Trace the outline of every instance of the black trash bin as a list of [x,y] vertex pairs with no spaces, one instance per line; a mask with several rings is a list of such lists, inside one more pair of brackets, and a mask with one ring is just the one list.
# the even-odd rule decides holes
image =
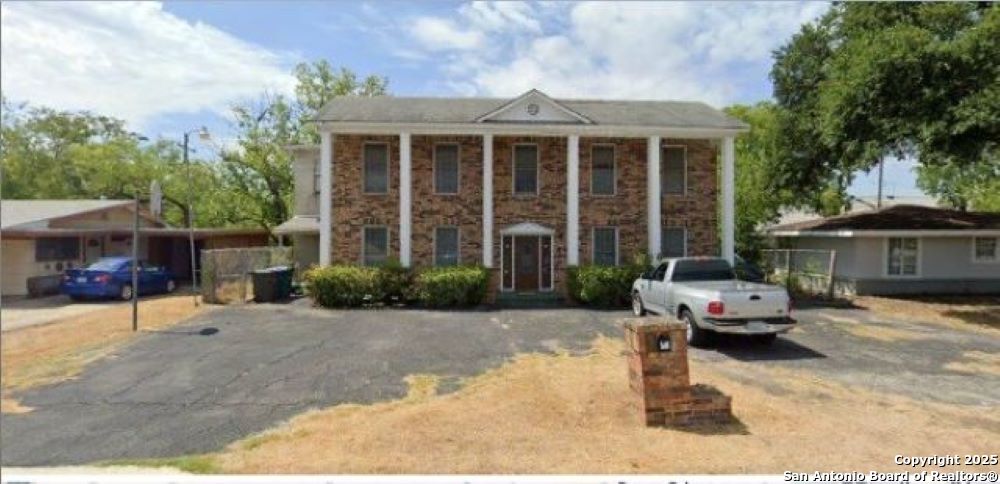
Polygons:
[[293,271],[292,267],[288,266],[277,266],[269,268],[275,277],[275,296],[276,300],[281,300],[288,299],[292,293]]
[[251,277],[253,285],[254,300],[259,303],[266,302],[274,302],[277,298],[277,274],[269,269],[256,270],[251,272]]

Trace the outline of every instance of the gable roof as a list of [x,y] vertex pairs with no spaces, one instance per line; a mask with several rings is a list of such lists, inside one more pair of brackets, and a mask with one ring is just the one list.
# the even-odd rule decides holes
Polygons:
[[513,109],[519,102],[535,99],[544,103],[579,123],[589,124],[593,124],[592,120],[544,94],[536,89],[532,89],[527,92],[509,101],[498,108],[482,115],[477,118],[475,122],[484,122],[497,121],[498,116]]
[[770,228],[769,232],[776,235],[793,235],[799,232],[885,231],[929,231],[1000,230],[1000,212],[965,212],[949,209],[912,205],[895,205],[884,209],[859,212],[780,225]]
[[[130,208],[134,202],[130,200],[0,200],[0,228],[6,229],[29,225],[38,228],[47,227],[50,220],[121,207]],[[144,217],[149,218],[146,214],[140,213]]]
[[379,96],[375,97],[343,96],[334,98],[321,109],[315,120],[321,122],[461,124],[475,124],[483,117],[498,111],[524,97],[533,94],[544,96],[560,107],[597,125],[618,126],[640,126],[676,128],[746,129],[747,125],[701,102],[677,101],[636,101],[614,100],[553,99],[536,90],[532,90],[516,98],[498,98],[468,97],[464,98]]

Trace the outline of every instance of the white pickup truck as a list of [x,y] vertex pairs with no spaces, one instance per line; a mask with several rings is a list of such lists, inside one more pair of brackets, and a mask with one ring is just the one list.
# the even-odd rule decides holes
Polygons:
[[741,281],[737,279],[731,266],[724,258],[690,257],[666,259],[635,281],[632,288],[632,305],[635,316],[642,316],[649,312],[677,317],[688,325],[688,342],[693,345],[706,344],[713,333],[748,335],[760,343],[771,344],[778,334],[789,331],[796,323],[791,317],[790,299],[784,287]]

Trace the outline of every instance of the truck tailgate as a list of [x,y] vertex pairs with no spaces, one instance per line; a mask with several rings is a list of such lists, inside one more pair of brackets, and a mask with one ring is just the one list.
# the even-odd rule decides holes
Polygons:
[[726,281],[707,281],[687,283],[699,289],[716,291],[719,299],[724,303],[724,311],[722,315],[713,315],[713,317],[723,319],[763,319],[784,317],[788,316],[788,296],[784,288],[768,285],[735,280]]

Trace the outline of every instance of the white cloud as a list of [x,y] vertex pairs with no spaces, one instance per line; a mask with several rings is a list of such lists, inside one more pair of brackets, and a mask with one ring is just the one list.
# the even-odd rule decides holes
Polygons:
[[468,50],[478,48],[482,40],[482,34],[477,31],[459,29],[452,20],[432,17],[419,17],[413,21],[412,32],[417,41],[424,47],[433,50]]
[[2,84],[5,97],[63,109],[87,109],[124,118],[138,128],[151,117],[171,113],[195,113],[206,109],[221,113],[234,101],[257,94],[266,89],[289,93],[295,83],[289,72],[290,58],[243,41],[210,25],[188,22],[164,11],[160,3],[24,3],[5,3],[2,7]]
[[[512,96],[534,87],[556,96],[577,97],[672,99],[698,99],[720,106],[740,99],[747,76],[765,84],[773,50],[787,40],[804,23],[815,18],[829,7],[824,3],[691,3],[678,2],[646,3],[628,2],[612,3],[532,4],[503,2],[467,4],[449,16],[420,18],[424,22],[437,21],[452,28],[449,35],[459,32],[464,38],[477,40],[450,46],[439,41],[434,48],[449,55],[435,57],[435,62],[443,62],[443,72],[449,77],[448,84],[463,94]],[[421,37],[415,32],[420,44],[426,46]]]

